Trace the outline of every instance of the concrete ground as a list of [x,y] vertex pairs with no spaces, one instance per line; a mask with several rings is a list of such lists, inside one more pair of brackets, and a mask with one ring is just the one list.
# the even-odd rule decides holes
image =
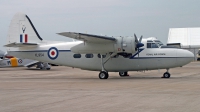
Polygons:
[[94,72],[66,67],[52,67],[51,71],[23,68],[0,68],[0,112],[66,112],[81,111],[86,112],[90,111],[95,112],[122,112],[120,111],[135,112],[200,112],[200,63],[196,62],[193,62],[181,68],[175,68],[170,70],[171,78],[167,79],[160,78],[166,70],[141,72],[129,72],[130,77],[119,77],[118,73],[109,73],[110,77],[106,80],[100,80],[98,77],[99,72]]

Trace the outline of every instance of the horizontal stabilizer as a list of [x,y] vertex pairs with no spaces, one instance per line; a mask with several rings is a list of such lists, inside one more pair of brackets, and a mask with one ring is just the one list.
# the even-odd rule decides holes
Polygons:
[[104,36],[96,35],[82,33],[70,32],[63,32],[61,33],[57,33],[60,35],[75,39],[87,42],[96,43],[107,43],[114,42],[117,40],[113,37]]
[[5,47],[34,47],[38,45],[37,43],[11,43],[9,44],[3,46]]
[[25,65],[24,66],[29,68],[34,66],[38,64],[39,63],[41,62],[38,61],[34,61]]

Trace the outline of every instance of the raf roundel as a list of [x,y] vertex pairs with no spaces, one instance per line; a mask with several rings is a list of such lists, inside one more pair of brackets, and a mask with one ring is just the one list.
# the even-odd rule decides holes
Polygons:
[[21,64],[23,62],[22,59],[19,59],[18,62],[19,63]]
[[52,60],[54,60],[58,57],[59,53],[57,48],[55,47],[51,47],[48,51],[48,57]]

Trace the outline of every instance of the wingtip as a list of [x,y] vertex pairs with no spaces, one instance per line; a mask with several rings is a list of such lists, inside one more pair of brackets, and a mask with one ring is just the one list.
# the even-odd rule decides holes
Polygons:
[[59,33],[55,33],[61,35],[69,33],[69,34],[74,32],[61,32]]
[[67,32],[59,32],[61,33],[56,33],[56,34],[64,36],[63,35]]

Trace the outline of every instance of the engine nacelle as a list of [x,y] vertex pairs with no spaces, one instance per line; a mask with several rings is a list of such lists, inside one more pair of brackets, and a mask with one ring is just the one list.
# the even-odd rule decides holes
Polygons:
[[109,43],[87,43],[89,42],[82,43],[71,48],[71,51],[75,53],[85,54],[88,53],[102,53],[100,54],[112,53],[110,52],[125,56],[127,55],[131,55],[131,54],[136,52],[135,46],[136,48],[135,42],[135,38],[133,37],[116,37],[116,41],[112,43],[113,42]]
[[135,51],[136,44],[135,46],[135,38],[131,37],[116,37],[117,41],[115,44],[115,52],[118,53],[124,53],[122,52],[129,53],[135,53],[136,49]]

